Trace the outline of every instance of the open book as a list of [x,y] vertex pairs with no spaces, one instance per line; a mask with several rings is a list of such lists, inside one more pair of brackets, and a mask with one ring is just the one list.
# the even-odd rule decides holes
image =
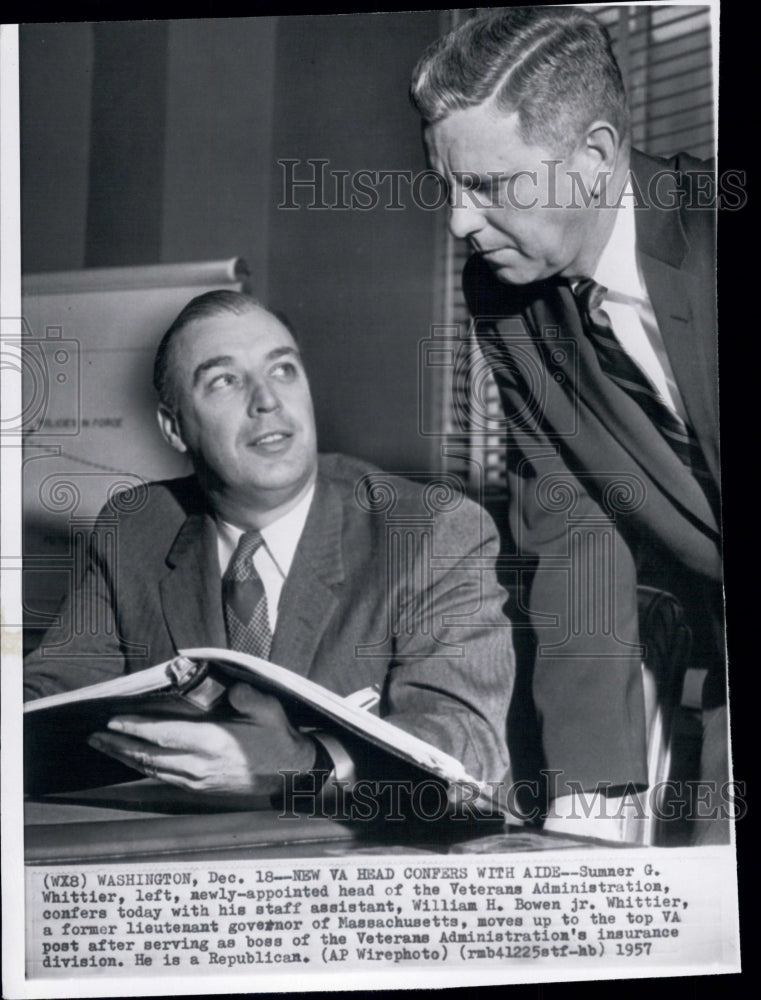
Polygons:
[[457,759],[371,713],[378,699],[369,688],[345,698],[308,679],[271,662],[236,651],[216,648],[194,648],[180,651],[177,657],[148,669],[83,688],[38,699],[25,705],[25,738],[28,786],[54,788],[56,780],[45,781],[44,766],[62,753],[89,754],[86,738],[119,713],[200,717],[231,712],[226,696],[227,688],[236,681],[245,681],[282,699],[293,722],[304,728],[319,728],[370,743],[383,752],[449,785],[460,784],[481,788],[481,783],[470,777]]

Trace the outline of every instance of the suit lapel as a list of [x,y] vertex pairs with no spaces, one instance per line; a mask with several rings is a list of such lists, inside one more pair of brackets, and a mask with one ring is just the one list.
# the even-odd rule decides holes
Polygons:
[[213,520],[209,514],[192,514],[185,520],[166,559],[171,571],[159,583],[160,596],[166,624],[176,649],[210,646],[226,648],[226,639],[221,597],[220,573],[216,544],[216,532]]
[[[716,408],[718,370],[713,315],[707,315],[713,308],[711,290],[699,287],[697,278],[682,267],[689,248],[678,210],[665,210],[647,204],[635,210],[638,255],[648,293],[681,396],[691,425],[700,443],[709,467],[717,482],[719,478],[718,457],[718,422]],[[641,190],[645,192],[651,189],[655,165],[639,154],[633,154],[632,171]],[[662,178],[657,189],[667,205],[673,198],[677,205],[678,191],[664,190]],[[692,308],[690,303],[705,303],[705,310]]]
[[272,660],[302,675],[308,675],[314,661],[317,647],[339,602],[333,588],[344,579],[344,571],[341,546],[343,518],[343,508],[338,490],[327,478],[319,476],[313,501],[281,597],[271,655]]
[[667,266],[643,252],[640,258],[648,291],[674,374],[691,426],[697,437],[713,475],[718,481],[718,423],[713,412],[712,401],[718,372],[705,348],[706,340],[697,334],[701,318],[692,312],[687,287],[691,282],[690,276],[682,273],[679,269]]

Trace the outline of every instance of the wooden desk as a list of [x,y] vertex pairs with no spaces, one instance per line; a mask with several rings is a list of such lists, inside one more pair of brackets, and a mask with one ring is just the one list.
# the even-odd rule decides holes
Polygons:
[[541,833],[527,827],[504,825],[494,820],[478,823],[457,819],[418,826],[413,834],[406,823],[387,821],[381,828],[320,817],[283,815],[263,802],[261,809],[223,810],[217,805],[207,803],[199,809],[199,798],[168,790],[165,784],[147,780],[126,785],[47,797],[25,804],[25,856],[27,865],[99,863],[135,861],[325,857],[370,854],[462,854],[505,853],[619,846],[600,841]]

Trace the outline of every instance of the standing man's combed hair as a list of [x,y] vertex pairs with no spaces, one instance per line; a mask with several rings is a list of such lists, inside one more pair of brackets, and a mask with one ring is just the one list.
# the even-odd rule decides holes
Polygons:
[[413,73],[410,97],[419,114],[430,124],[442,120],[454,112],[495,100],[496,107],[505,113],[518,112],[522,140],[548,146],[559,152],[569,151],[593,121],[602,116],[617,128],[621,141],[628,141],[631,126],[624,85],[605,29],[592,15],[575,8],[549,7],[517,7],[475,18],[432,44],[421,57]]

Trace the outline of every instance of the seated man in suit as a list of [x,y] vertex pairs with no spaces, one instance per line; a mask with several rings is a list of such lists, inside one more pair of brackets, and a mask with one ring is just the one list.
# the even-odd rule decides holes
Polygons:
[[[385,474],[363,462],[340,455],[318,455],[310,389],[296,341],[283,322],[245,294],[218,290],[193,299],[178,316],[158,347],[154,372],[160,429],[171,447],[189,456],[195,472],[191,477],[150,484],[142,495],[118,496],[101,513],[106,522],[118,517],[115,546],[94,533],[89,563],[63,608],[61,625],[51,630],[25,664],[25,696],[33,698],[98,682],[170,659],[182,648],[226,646],[271,659],[344,696],[374,684],[381,690],[381,715],[457,758],[476,779],[499,781],[506,770],[505,722],[513,672],[510,630],[493,564],[499,544],[489,516],[461,495]],[[307,736],[292,726],[279,699],[239,683],[227,693],[236,715],[222,722],[117,716],[92,744],[143,773],[186,789],[241,796],[277,791],[280,772],[331,771],[349,782],[353,765],[369,770],[331,735]]]
[[702,778],[711,782],[718,808],[700,830],[704,839],[727,839],[720,792],[729,775],[721,577],[714,229],[711,167],[686,154],[660,161],[631,148],[629,113],[623,83],[605,30],[591,14],[575,8],[521,6],[475,18],[432,45],[415,68],[410,95],[422,117],[429,160],[450,185],[450,230],[475,250],[464,272],[465,291],[483,353],[491,365],[504,407],[512,534],[519,555],[526,558],[526,603],[537,641],[532,684],[545,767],[556,779],[548,825],[613,838],[617,807],[596,812],[584,827],[582,806],[573,796],[604,790],[609,798],[647,785],[637,588],[643,584],[677,596],[693,634],[691,667],[705,669]]

